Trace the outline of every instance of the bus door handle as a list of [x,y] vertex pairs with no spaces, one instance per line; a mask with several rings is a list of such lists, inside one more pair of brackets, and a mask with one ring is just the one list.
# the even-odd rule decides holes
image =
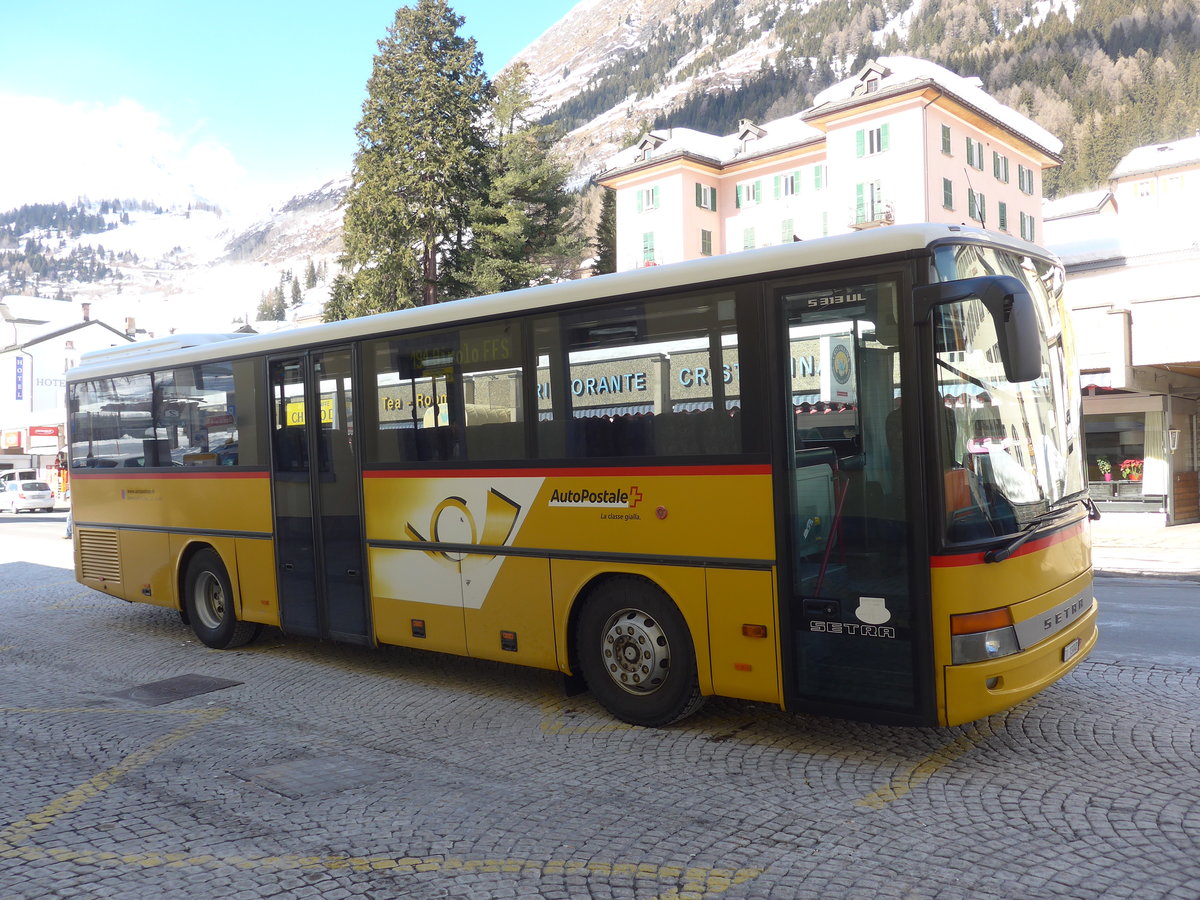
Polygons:
[[346,572],[347,576],[354,578],[359,576],[359,570],[355,569],[348,569]]
[[293,563],[289,562],[285,562],[283,566],[285,571],[293,571],[294,567]]

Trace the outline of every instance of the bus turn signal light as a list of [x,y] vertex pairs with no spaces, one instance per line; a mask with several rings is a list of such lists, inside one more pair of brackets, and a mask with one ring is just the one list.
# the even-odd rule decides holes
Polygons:
[[1014,623],[1010,608],[1005,607],[976,613],[955,615],[951,616],[951,634],[956,635],[972,634],[1000,629],[1013,626]]
[[755,624],[742,624],[742,632],[743,636],[754,638],[766,638],[768,634],[767,626]]

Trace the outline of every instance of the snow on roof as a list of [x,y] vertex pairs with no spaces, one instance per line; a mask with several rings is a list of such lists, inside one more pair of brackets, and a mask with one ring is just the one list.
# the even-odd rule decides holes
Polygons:
[[1136,148],[1127,154],[1118,164],[1109,177],[1114,180],[1186,165],[1200,164],[1200,134],[1195,136],[1168,143],[1152,144]]
[[765,153],[824,137],[824,133],[804,122],[801,113],[762,123],[753,123],[763,135],[746,141],[741,140],[742,128],[735,132],[721,136],[686,128],[657,129],[647,133],[639,144],[628,148],[609,160],[608,165],[609,170],[621,169],[643,161],[644,148],[650,141],[651,159],[660,159],[683,152],[710,159],[723,165],[744,157]]
[[1043,220],[1046,221],[1073,216],[1098,213],[1112,198],[1111,192],[1104,189],[1075,194],[1051,200],[1043,200]]
[[[927,60],[903,56],[894,56],[875,59],[874,64],[888,72],[879,82],[879,90],[885,90],[912,82],[929,80],[935,83],[1037,145],[1056,154],[1061,153],[1063,145],[1061,140],[1019,112],[1001,103],[984,91],[978,78],[960,76],[941,66]],[[813,110],[823,105],[843,103],[852,99],[854,90],[860,83],[862,72],[853,77],[838,83],[819,93],[814,100]]]

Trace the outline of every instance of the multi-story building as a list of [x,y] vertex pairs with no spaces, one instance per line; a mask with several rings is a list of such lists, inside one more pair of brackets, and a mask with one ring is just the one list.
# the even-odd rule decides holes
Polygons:
[[1112,171],[1107,188],[1046,203],[1044,243],[1061,256],[1067,271],[1066,293],[1072,308],[1085,390],[1084,415],[1092,497],[1113,511],[1141,511],[1159,514],[1168,525],[1200,520],[1200,490],[1196,484],[1200,461],[1200,338],[1200,226],[1190,212],[1200,206],[1200,137],[1140,147],[1127,154]]
[[812,107],[792,116],[760,124],[743,119],[734,134],[718,136],[681,128],[653,131],[611,161],[598,182],[616,191],[618,270],[667,263],[902,222],[974,223],[1037,241],[1041,232],[1042,171],[1060,164],[1061,141],[1019,113],[997,102],[981,89],[978,79],[961,77],[928,61],[892,56],[869,63],[857,75],[820,93]]

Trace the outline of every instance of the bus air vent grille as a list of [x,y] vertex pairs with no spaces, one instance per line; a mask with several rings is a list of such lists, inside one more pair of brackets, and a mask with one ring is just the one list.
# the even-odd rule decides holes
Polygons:
[[89,529],[78,529],[78,535],[80,554],[80,573],[84,579],[91,579],[120,584],[121,579],[121,570],[118,549],[118,532]]

